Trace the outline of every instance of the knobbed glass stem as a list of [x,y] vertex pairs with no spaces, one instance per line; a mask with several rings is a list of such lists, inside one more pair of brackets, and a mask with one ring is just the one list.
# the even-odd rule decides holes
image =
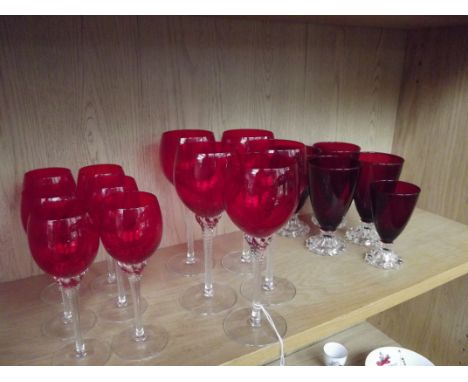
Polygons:
[[193,221],[194,214],[186,207],[185,208],[185,223],[186,227],[187,245],[187,250],[186,261],[185,259],[186,264],[193,264],[197,261],[195,259],[194,244]]
[[64,292],[68,301],[72,317],[72,321],[74,333],[75,341],[75,348],[76,358],[84,358],[86,355],[86,350],[84,342],[81,334],[80,325],[79,305],[78,296],[78,285],[73,286],[63,287]]
[[134,340],[138,342],[145,340],[145,331],[142,323],[141,306],[140,293],[141,275],[137,274],[129,274],[128,278],[130,286],[133,304],[134,314]]

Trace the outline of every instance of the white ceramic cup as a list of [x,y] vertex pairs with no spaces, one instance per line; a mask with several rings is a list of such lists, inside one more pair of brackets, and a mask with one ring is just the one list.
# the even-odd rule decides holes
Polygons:
[[348,352],[345,346],[339,343],[333,342],[329,342],[324,345],[323,350],[323,361],[326,366],[344,366],[346,363]]

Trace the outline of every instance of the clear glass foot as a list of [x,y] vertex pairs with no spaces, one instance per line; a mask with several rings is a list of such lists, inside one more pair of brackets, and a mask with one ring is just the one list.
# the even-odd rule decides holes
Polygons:
[[204,284],[200,283],[187,289],[181,296],[179,301],[181,306],[185,309],[199,315],[209,315],[221,313],[231,308],[237,302],[237,296],[234,290],[230,286],[214,283],[213,286],[213,295],[207,298],[204,294]]
[[227,270],[237,274],[243,275],[252,273],[252,264],[250,258],[246,261],[242,261],[242,251],[235,251],[226,254],[222,257],[221,262],[222,266]]
[[332,233],[328,232],[321,232],[321,234],[309,237],[305,243],[306,247],[312,252],[319,255],[326,256],[333,256],[340,255],[344,251],[346,246],[343,240]]
[[[131,296],[126,296],[126,304],[119,306],[117,299],[117,297],[110,298],[101,304],[98,313],[100,319],[111,322],[123,322],[131,320],[134,318],[133,302],[132,301]],[[144,298],[140,297],[140,305],[141,315],[145,312],[148,306],[147,302]]]
[[184,276],[189,277],[201,274],[204,272],[204,267],[203,260],[196,256],[188,260],[187,254],[184,252],[171,256],[166,264],[167,269],[171,272]]
[[109,345],[105,342],[103,342],[93,339],[85,339],[84,343],[86,351],[85,355],[81,357],[77,356],[75,349],[75,343],[73,342],[67,345],[54,355],[52,362],[55,365],[85,366],[97,366],[104,365],[110,357],[111,353]]
[[377,232],[373,223],[364,223],[364,222],[360,225],[355,227],[349,228],[346,232],[345,236],[347,240],[356,244],[364,246],[373,246],[377,244],[380,240]]
[[392,249],[388,247],[379,246],[373,249],[372,249],[365,254],[365,262],[375,267],[388,270],[393,269],[398,270],[403,262],[403,261],[398,255],[394,253]]
[[298,214],[295,214],[287,223],[278,233],[278,235],[286,237],[293,237],[293,238],[306,236],[310,231],[310,227],[299,219]]
[[[274,277],[272,283],[263,281],[260,297],[260,301],[264,306],[281,304],[292,300],[296,294],[296,289],[293,283],[284,278]],[[249,278],[242,283],[240,289],[241,295],[251,301],[253,300],[255,287],[255,281],[253,278]]]
[[[60,312],[55,315],[50,319],[43,324],[41,329],[43,334],[48,337],[61,339],[65,340],[69,339],[73,339],[75,335],[74,331],[72,318],[68,319],[64,316],[64,312]],[[93,311],[89,310],[82,310],[80,313],[80,324],[81,332],[83,335],[90,331],[95,325],[97,320],[96,315]]]

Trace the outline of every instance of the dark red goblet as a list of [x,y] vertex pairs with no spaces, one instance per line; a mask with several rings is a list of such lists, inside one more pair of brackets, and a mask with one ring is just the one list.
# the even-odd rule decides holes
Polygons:
[[215,314],[226,310],[232,307],[237,299],[235,292],[231,287],[220,284],[214,284],[212,278],[212,244],[215,228],[224,210],[224,190],[226,179],[227,160],[230,154],[224,150],[222,144],[218,142],[197,142],[189,141],[180,145],[177,152],[174,173],[174,182],[178,195],[186,206],[195,214],[196,218],[202,229],[204,246],[205,265],[204,284],[191,287],[180,298],[181,305],[186,309],[202,315]]
[[58,205],[54,203],[43,203],[32,210],[28,222],[27,230],[28,234],[28,241],[32,256],[41,269],[54,277],[57,282],[63,289],[71,309],[72,323],[75,335],[75,343],[67,346],[54,356],[53,363],[58,364],[87,365],[102,365],[107,361],[110,355],[110,348],[105,344],[95,340],[82,340],[80,326],[80,316],[78,308],[78,286],[85,272],[91,264],[96,256],[99,243],[99,236],[92,223],[88,213],[77,199],[69,199],[68,202]]
[[413,184],[401,181],[388,181],[384,180],[375,182],[371,184],[371,200],[373,219],[374,224],[380,238],[380,245],[366,253],[365,260],[368,263],[379,268],[388,269],[398,269],[403,261],[393,250],[393,242],[399,236],[406,226],[413,212],[421,190],[419,187]]
[[[250,150],[249,148],[251,143],[255,141],[261,141],[273,139],[274,135],[272,131],[261,129],[232,129],[224,131],[221,140],[224,145],[229,148],[234,155],[241,156]],[[242,251],[232,251],[223,256],[221,262],[224,268],[237,274],[249,274],[252,272],[250,251],[249,246],[245,238],[245,234],[243,232],[242,239]]]
[[333,256],[341,254],[345,248],[345,242],[335,235],[335,231],[350,207],[354,193],[359,173],[359,161],[346,156],[320,155],[309,159],[309,185],[311,204],[320,227],[321,233],[307,239],[306,243],[306,247],[314,253],[325,256]]
[[[159,153],[161,166],[165,176],[173,185],[174,170],[174,166],[177,150],[180,144],[189,141],[208,141],[215,142],[214,134],[210,130],[196,129],[182,129],[180,130],[173,130],[164,132],[161,137]],[[178,253],[170,257],[166,264],[167,268],[172,272],[185,276],[193,276],[203,272],[203,265],[201,259],[195,255],[194,247],[193,226],[194,215],[186,207],[184,212],[185,218],[185,223],[187,242],[187,248],[186,252]]]
[[[261,280],[260,263],[263,258],[263,254],[271,240],[271,235],[283,226],[294,212],[298,204],[299,184],[298,166],[287,157],[275,156],[274,161],[267,155],[261,153],[245,154],[241,161],[233,159],[228,165],[226,188],[224,193],[226,210],[231,219],[247,236],[251,251],[255,282],[255,291],[253,295],[252,308],[239,309],[232,312],[224,321],[224,331],[232,339],[241,343],[256,346],[260,346],[277,341],[276,334],[262,318],[262,306],[260,298],[261,288]],[[286,331],[286,320],[271,310],[270,314],[278,333],[283,336]]]
[[100,230],[102,243],[110,255],[117,261],[119,266],[127,273],[131,291],[134,308],[134,326],[119,333],[112,338],[112,350],[121,358],[133,360],[154,357],[162,351],[168,342],[168,334],[166,330],[160,327],[151,325],[143,327],[140,306],[140,282],[143,270],[149,257],[153,255],[161,242],[163,226],[161,211],[158,201],[155,195],[145,192],[118,192],[110,195],[104,199],[100,220]]
[[404,163],[404,159],[396,155],[377,152],[362,152],[359,156],[359,160],[361,169],[354,197],[355,205],[361,219],[361,225],[348,229],[346,233],[346,238],[356,244],[367,246],[375,245],[379,240],[378,235],[373,224],[372,215],[372,209],[370,193],[370,185],[374,182],[382,180],[398,180]]

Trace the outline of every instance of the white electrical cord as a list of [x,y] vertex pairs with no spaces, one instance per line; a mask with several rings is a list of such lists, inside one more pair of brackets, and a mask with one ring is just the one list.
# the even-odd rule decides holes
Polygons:
[[279,366],[284,366],[286,365],[285,361],[284,348],[284,343],[282,338],[277,329],[273,320],[271,316],[266,309],[262,304],[259,304],[259,305],[265,316],[267,320],[277,336],[280,347],[280,359]]

